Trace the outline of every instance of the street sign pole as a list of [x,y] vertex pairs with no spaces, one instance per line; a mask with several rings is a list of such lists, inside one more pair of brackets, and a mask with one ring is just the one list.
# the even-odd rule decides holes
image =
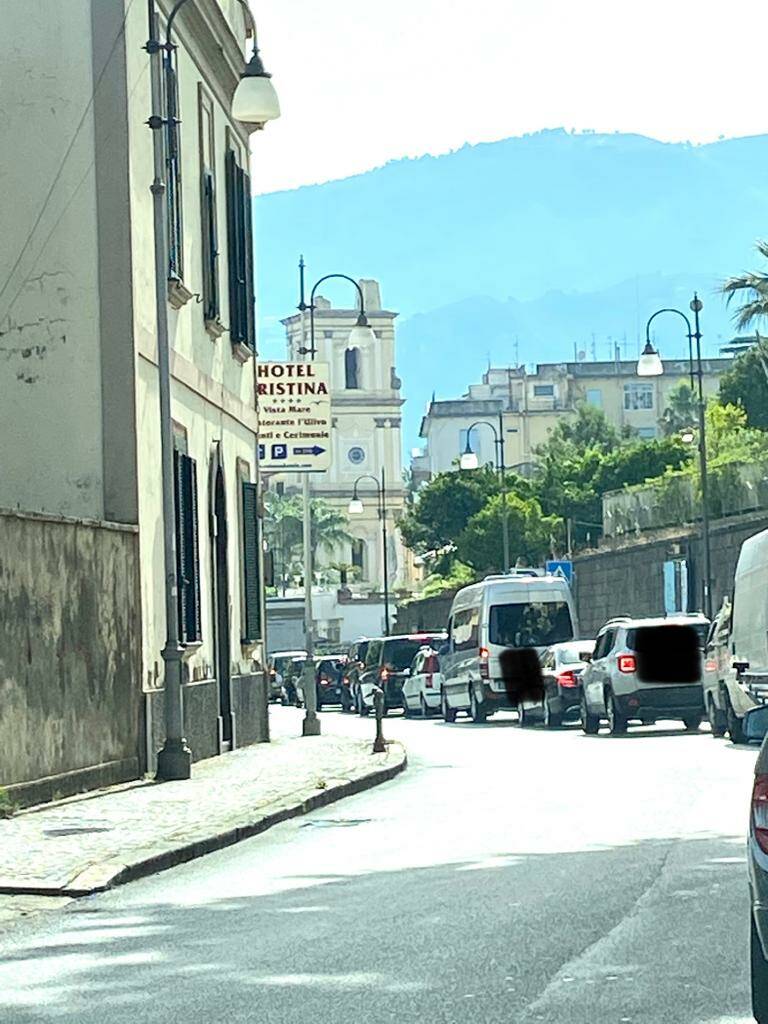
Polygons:
[[[303,689],[305,712],[302,727],[302,736],[316,736],[321,734],[321,725],[317,713],[317,696],[314,665],[314,633],[312,589],[313,583],[313,563],[311,537],[311,501],[309,473],[305,471],[302,475],[303,521],[304,604],[304,626],[306,659],[303,675]],[[301,310],[302,334],[302,347],[306,350],[305,325],[305,311]],[[313,359],[314,353],[310,353],[309,360]]]

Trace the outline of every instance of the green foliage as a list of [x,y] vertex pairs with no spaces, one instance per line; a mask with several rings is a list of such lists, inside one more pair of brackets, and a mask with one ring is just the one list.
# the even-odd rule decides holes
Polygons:
[[[265,537],[270,548],[274,552],[277,572],[283,577],[298,578],[303,574],[303,500],[301,495],[282,495],[268,491],[265,496]],[[321,499],[311,499],[311,531],[313,551],[333,552],[350,542],[346,517]]]
[[447,575],[436,573],[428,577],[423,589],[423,597],[435,596],[447,590],[458,589],[475,581],[476,576],[471,567],[455,559]]
[[18,805],[13,801],[5,788],[0,786],[0,819],[5,818],[9,818],[15,814],[18,809]]
[[414,506],[403,517],[400,523],[400,530],[406,545],[419,552],[436,551],[453,543],[469,519],[483,508],[488,499],[499,490],[498,476],[488,467],[477,470],[440,473],[420,489]]
[[719,393],[720,404],[740,406],[745,412],[747,425],[764,430],[768,430],[768,350],[768,344],[765,339],[759,339],[754,347],[736,358],[732,367],[721,378]]
[[678,435],[683,429],[692,427],[698,422],[698,414],[696,396],[689,383],[682,381],[669,392],[669,403],[662,414],[661,421],[662,434],[667,437]]
[[[513,565],[520,560],[527,565],[540,565],[562,540],[562,522],[554,516],[544,516],[540,504],[534,499],[521,497],[516,494],[507,494],[506,506],[510,543],[510,560]],[[482,509],[471,517],[456,541],[456,552],[459,559],[471,567],[479,574],[500,571],[503,567],[503,500],[500,494],[490,499]]]
[[[742,304],[737,308],[734,318],[738,329],[742,330],[750,326],[768,316],[768,274],[761,271],[747,272],[729,279],[724,284],[722,290],[727,297],[728,304],[736,295],[742,300]],[[768,242],[761,241],[756,244],[757,252],[764,258],[768,259]]]

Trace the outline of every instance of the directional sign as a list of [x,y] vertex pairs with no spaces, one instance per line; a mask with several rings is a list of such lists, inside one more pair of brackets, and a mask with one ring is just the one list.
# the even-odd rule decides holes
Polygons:
[[545,562],[545,568],[548,574],[561,577],[571,584],[573,577],[573,562],[565,560],[554,560]]
[[328,470],[331,462],[331,402],[329,378],[329,364],[321,362],[262,362],[257,365],[257,381],[259,424],[259,459],[262,470],[288,472]]

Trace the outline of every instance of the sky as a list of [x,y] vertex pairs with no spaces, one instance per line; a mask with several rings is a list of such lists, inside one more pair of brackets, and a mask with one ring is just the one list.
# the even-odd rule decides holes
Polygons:
[[768,7],[763,0],[742,0],[737,13],[711,0],[487,0],[250,0],[257,20],[262,57],[279,94],[283,115],[252,140],[255,191],[270,192],[350,176],[402,157],[444,153],[463,146],[558,127],[575,130],[636,132],[666,141],[704,142],[765,132],[768,124],[758,99],[764,89],[762,44],[768,28]]

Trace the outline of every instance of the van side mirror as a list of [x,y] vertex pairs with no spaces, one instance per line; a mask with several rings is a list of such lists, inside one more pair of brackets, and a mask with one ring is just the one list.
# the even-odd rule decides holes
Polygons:
[[732,661],[732,667],[738,672],[743,672],[749,669],[751,663],[744,661]]

